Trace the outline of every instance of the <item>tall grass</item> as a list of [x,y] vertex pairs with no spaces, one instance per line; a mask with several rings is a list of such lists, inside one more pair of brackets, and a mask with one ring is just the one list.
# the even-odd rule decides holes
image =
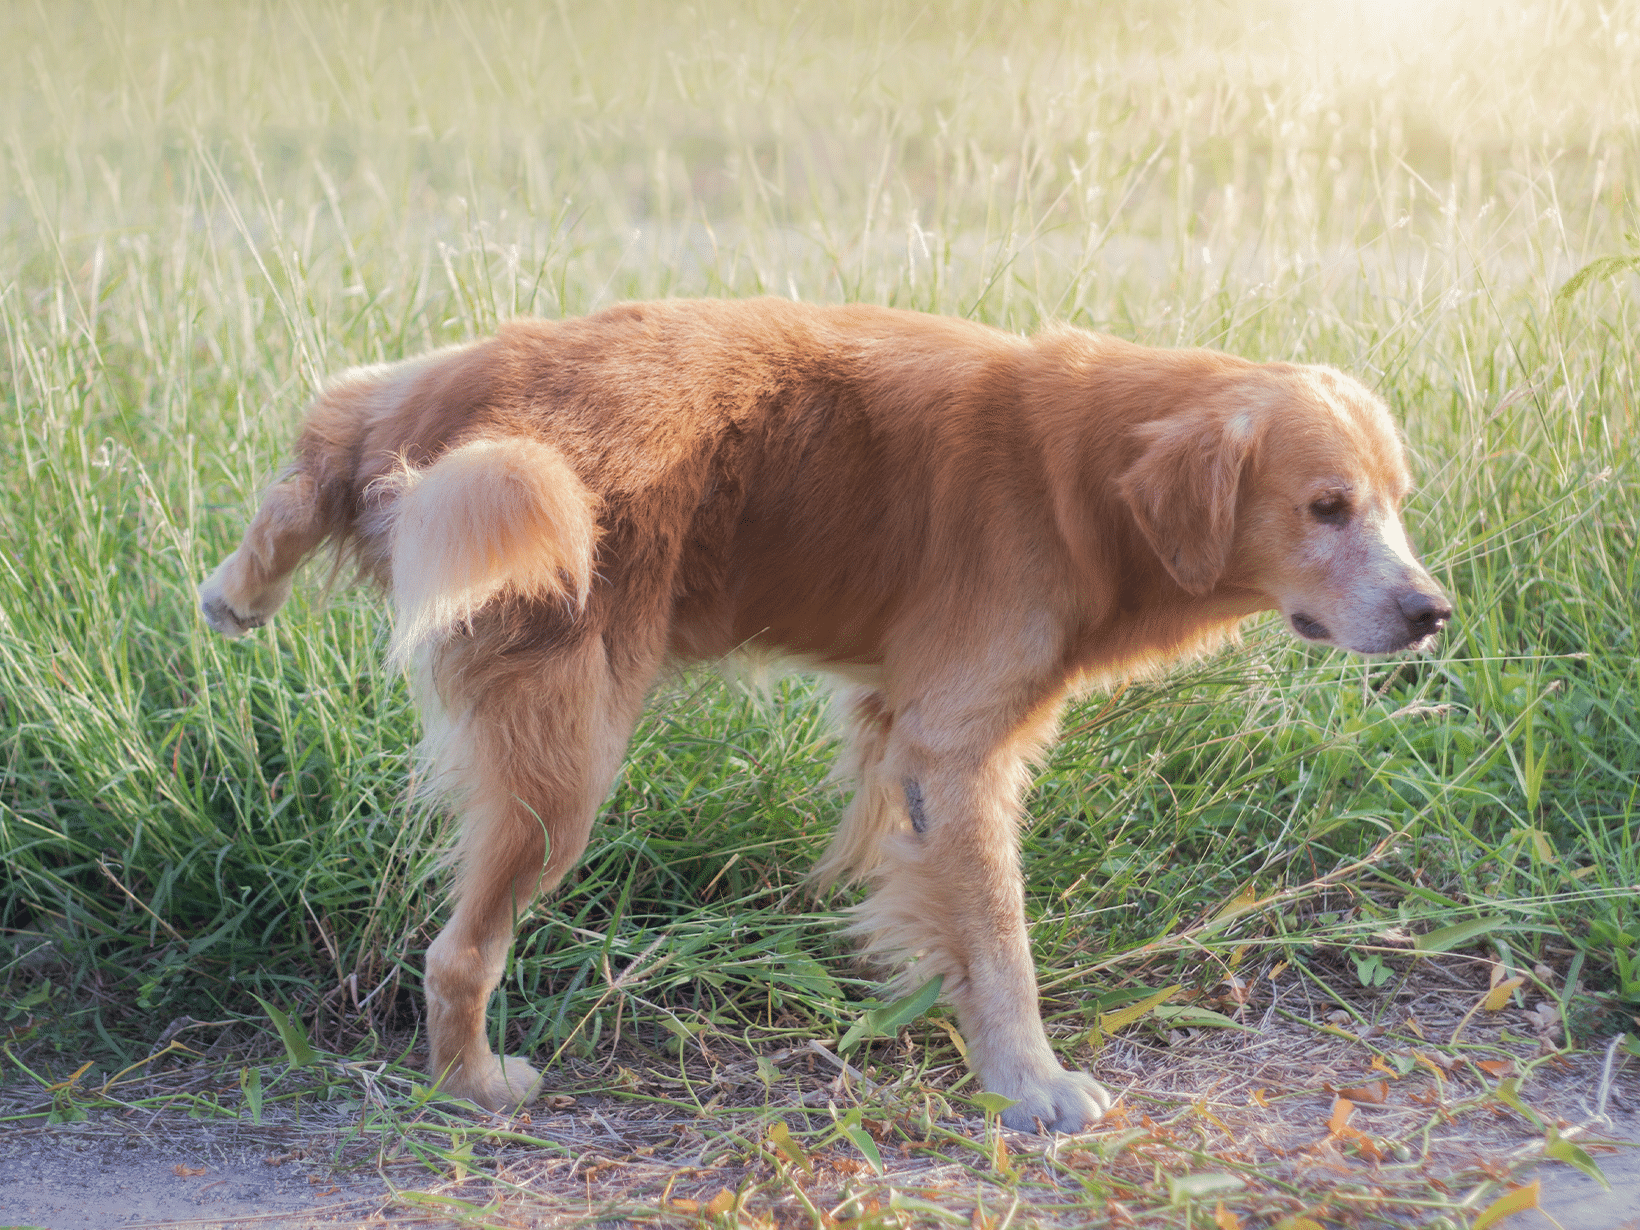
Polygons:
[[[1270,2],[1177,15],[1172,7],[1013,3],[717,5],[62,4],[0,11],[0,304],[6,371],[0,442],[0,920],[19,941],[2,974],[14,1006],[93,1029],[121,1057],[144,1053],[158,1018],[255,1011],[250,992],[295,1005],[335,1037],[399,1022],[441,908],[432,824],[405,803],[415,722],[400,682],[378,668],[384,619],[370,596],[345,589],[321,605],[319,575],[269,629],[230,645],[195,618],[193,587],[233,540],[325,373],[481,334],[516,313],[570,314],[634,296],[770,294],[893,304],[1028,329],[1053,318],[1138,339],[1341,365],[1377,387],[1403,415],[1420,483],[1408,521],[1459,610],[1436,655],[1398,666],[1307,650],[1261,624],[1236,651],[1076,710],[1032,797],[1026,841],[1035,936],[1051,996],[1135,977],[1119,958],[1238,896],[1330,872],[1394,833],[1396,852],[1325,918],[1292,910],[1237,938],[1285,946],[1494,913],[1505,953],[1585,957],[1596,1007],[1640,996],[1637,856],[1636,598],[1640,12],[1634,3],[1308,7]],[[832,1027],[867,990],[799,881],[836,817],[820,695],[806,681],[782,680],[767,698],[691,673],[662,688],[579,872],[524,928],[504,991],[516,1046],[579,1051],[619,1027],[657,1040],[700,1020],[770,1029]],[[1163,952],[1188,977],[1212,978],[1234,955],[1229,944]]]

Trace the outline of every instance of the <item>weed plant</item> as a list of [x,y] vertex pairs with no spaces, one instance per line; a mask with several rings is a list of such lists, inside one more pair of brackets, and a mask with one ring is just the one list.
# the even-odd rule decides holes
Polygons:
[[[1640,395],[1640,11],[1633,2],[1125,5],[1041,3],[378,5],[71,2],[0,8],[0,313],[5,345],[0,457],[0,899],[5,1014],[39,1044],[139,1060],[171,1017],[264,1017],[253,996],[296,1011],[325,1045],[346,1048],[413,1024],[421,954],[441,922],[437,822],[406,803],[416,722],[401,682],[380,667],[386,620],[378,601],[315,570],[272,626],[230,644],[196,617],[194,586],[231,546],[326,375],[479,336],[514,314],[572,315],[630,297],[779,295],[960,314],[1024,332],[1053,319],[1138,340],[1342,366],[1377,388],[1402,416],[1417,478],[1408,527],[1458,611],[1433,655],[1370,663],[1297,645],[1266,621],[1230,652],[1078,705],[1035,784],[1024,835],[1034,939],[1060,1037],[1085,1040],[1097,1004],[1284,961],[1335,978],[1341,951],[1406,969],[1410,957],[1382,940],[1482,919],[1471,939],[1513,966],[1577,964],[1589,993],[1575,1028],[1606,1031],[1640,1004],[1635,416]],[[832,927],[841,898],[812,903],[801,885],[844,800],[829,782],[825,693],[800,676],[749,688],[692,670],[661,687],[579,870],[524,923],[500,997],[510,1049],[583,1055],[621,1035],[659,1049],[708,1027],[761,1037],[842,1033],[871,991]],[[1351,865],[1389,837],[1375,866],[1180,945],[1168,938],[1224,909]]]

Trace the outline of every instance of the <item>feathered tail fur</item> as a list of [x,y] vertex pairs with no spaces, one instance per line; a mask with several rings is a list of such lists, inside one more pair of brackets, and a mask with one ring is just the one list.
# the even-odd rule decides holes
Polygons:
[[[328,542],[358,556],[362,568],[389,588],[396,616],[390,656],[401,663],[460,628],[490,603],[505,597],[559,599],[575,610],[585,603],[593,583],[600,503],[554,446],[523,436],[472,439],[442,453],[432,464],[418,469],[403,461],[385,474],[370,479],[338,472],[347,446],[316,441],[317,429],[306,432],[296,467],[267,492],[240,545],[201,586],[201,607],[210,626],[232,638],[262,624],[290,597],[296,567]],[[310,421],[311,429],[323,412],[323,402]]]

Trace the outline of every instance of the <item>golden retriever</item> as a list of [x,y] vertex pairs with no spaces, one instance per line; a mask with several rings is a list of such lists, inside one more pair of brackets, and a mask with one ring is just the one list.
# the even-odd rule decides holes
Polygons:
[[293,569],[327,541],[393,596],[393,652],[415,679],[434,779],[460,820],[452,917],[425,958],[432,1074],[449,1093],[498,1110],[530,1100],[540,1077],[526,1060],[491,1053],[484,1016],[519,914],[580,858],[651,684],[667,663],[767,650],[849,681],[847,761],[858,786],[815,877],[871,885],[852,923],[870,955],[901,966],[908,981],[940,975],[985,1088],[1017,1101],[1002,1117],[1011,1128],[1079,1131],[1098,1121],[1111,1099],[1088,1075],[1061,1067],[1040,1020],[1016,835],[1028,764],[1052,737],[1067,694],[1210,650],[1251,614],[1275,608],[1298,636],[1370,655],[1426,645],[1450,618],[1451,604],[1409,549],[1398,512],[1410,480],[1387,408],[1355,380],[1326,367],[1255,363],[1205,350],[1157,350],[1061,326],[1027,338],[966,321],[860,305],[825,307],[766,300],[628,303],[582,319],[513,321],[491,339],[341,376],[308,413],[290,469],[267,493],[241,544],[201,587],[204,617],[229,637],[263,624],[289,595]]

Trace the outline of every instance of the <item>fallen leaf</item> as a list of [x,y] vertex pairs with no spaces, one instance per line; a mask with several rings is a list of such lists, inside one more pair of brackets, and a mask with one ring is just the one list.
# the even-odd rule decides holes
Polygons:
[[179,1177],[192,1177],[204,1175],[207,1172],[205,1167],[192,1168],[178,1162],[173,1168],[173,1173]]
[[682,1198],[673,1198],[670,1203],[671,1208],[678,1213],[697,1214],[700,1210],[699,1202],[692,1199]]
[[1263,1108],[1268,1108],[1269,1104],[1265,1096],[1268,1091],[1263,1088],[1250,1090],[1248,1096],[1250,1105],[1254,1103]]
[[1482,1001],[1482,1006],[1486,1011],[1497,1012],[1507,1005],[1514,990],[1524,984],[1525,980],[1523,976],[1516,976],[1497,983],[1485,996]]
[[1204,1101],[1197,1101],[1193,1107],[1198,1116],[1206,1119],[1217,1126],[1228,1134],[1234,1135],[1233,1130],[1216,1116],[1212,1112]]
[[1480,1060],[1475,1063],[1478,1068],[1489,1075],[1500,1077],[1513,1075],[1516,1070],[1514,1062],[1510,1060]]
[[1375,1080],[1359,1086],[1342,1089],[1338,1091],[1341,1098],[1348,1099],[1351,1103],[1381,1105],[1387,1101],[1388,1088],[1387,1081]]
[[1328,1125],[1329,1131],[1335,1135],[1343,1133],[1354,1110],[1354,1104],[1347,1098],[1340,1096],[1334,1102]]
[[1482,1212],[1473,1224],[1472,1230],[1483,1230],[1513,1213],[1538,1208],[1541,1191],[1541,1180],[1534,1180],[1530,1183],[1507,1193],[1495,1201]]
[[1006,1176],[1013,1176],[1015,1171],[1006,1142],[999,1134],[994,1149],[993,1163],[995,1170]]
[[720,1190],[704,1207],[703,1211],[707,1216],[718,1217],[727,1213],[734,1205],[735,1193],[726,1187]]
[[1232,1212],[1226,1210],[1221,1200],[1216,1206],[1213,1216],[1214,1223],[1221,1230],[1240,1230],[1240,1221],[1238,1216]]

